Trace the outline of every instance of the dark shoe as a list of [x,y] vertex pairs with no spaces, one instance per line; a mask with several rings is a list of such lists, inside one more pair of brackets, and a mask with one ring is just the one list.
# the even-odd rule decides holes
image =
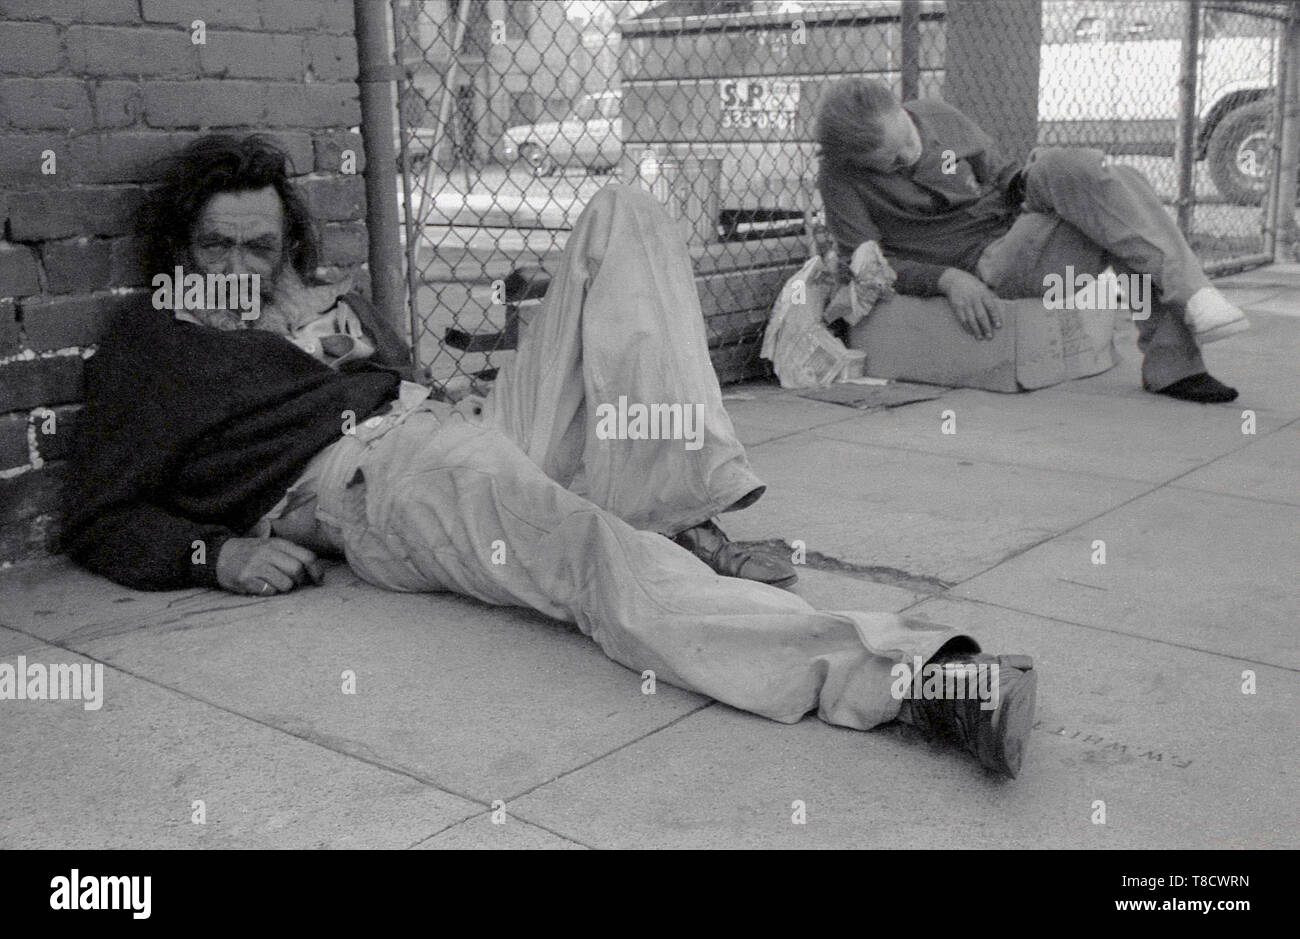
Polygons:
[[781,559],[759,555],[730,540],[712,519],[672,537],[674,542],[692,553],[720,575],[744,578],[779,587],[788,587],[796,582],[797,576],[792,565]]
[[1166,395],[1177,399],[1200,403],[1226,403],[1235,400],[1238,395],[1237,390],[1218,381],[1205,372],[1188,376],[1164,388],[1155,390],[1155,393]]
[[1034,719],[1037,678],[1031,657],[1022,655],[963,654],[944,659],[940,664],[943,668],[998,665],[996,680],[998,684],[997,708],[984,710],[978,697],[928,699],[914,698],[905,702],[907,716],[901,718],[926,733],[954,742],[976,757],[984,767],[1014,778],[1019,774]]

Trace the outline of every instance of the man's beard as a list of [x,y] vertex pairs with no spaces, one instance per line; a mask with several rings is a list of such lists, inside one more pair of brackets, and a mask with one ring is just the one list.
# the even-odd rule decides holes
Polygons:
[[[254,328],[267,328],[268,311],[274,307],[275,299],[285,278],[285,272],[293,269],[282,258],[268,275],[258,276],[257,288],[260,312],[255,319],[249,319],[245,311],[238,306],[239,294],[235,291],[225,292],[225,305],[219,308],[199,308],[186,310],[186,318],[210,327],[226,331]],[[196,272],[206,279],[208,274],[190,257],[191,267],[186,269],[187,273]]]
[[304,326],[334,306],[340,297],[351,289],[351,278],[332,284],[308,286],[291,264],[283,258],[268,275],[259,278],[260,310],[258,317],[252,320],[245,318],[241,310],[227,297],[226,307],[219,309],[198,309],[186,311],[185,318],[224,331],[254,328],[291,338]]

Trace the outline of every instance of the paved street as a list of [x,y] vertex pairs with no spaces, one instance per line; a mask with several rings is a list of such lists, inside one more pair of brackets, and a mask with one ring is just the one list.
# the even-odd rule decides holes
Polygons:
[[[1141,392],[1131,334],[1121,338],[1122,364],[1093,378],[1015,396],[964,390],[889,410],[856,410],[758,384],[726,387],[727,405],[769,491],[755,507],[723,519],[733,538],[807,545],[798,591],[818,607],[901,611],[972,630],[988,649],[1032,654],[1040,671],[1039,720],[1021,779],[996,780],[967,757],[897,724],[862,734],[816,720],[784,727],[662,684],[645,696],[640,676],[611,662],[576,629],[527,612],[447,596],[385,594],[335,564],[322,587],[267,600],[203,591],[152,594],[129,591],[54,559],[0,571],[0,662],[103,663],[104,707],[90,712],[76,702],[0,701],[0,847],[540,847],[982,847],[1189,848],[1297,847],[1297,715],[1300,711],[1296,573],[1300,566],[1300,265],[1277,265],[1220,282],[1252,315],[1252,331],[1206,349],[1211,372],[1243,393],[1231,406],[1188,405]],[[942,410],[956,412],[957,434],[940,434]],[[791,824],[796,801],[806,806],[806,824]]]

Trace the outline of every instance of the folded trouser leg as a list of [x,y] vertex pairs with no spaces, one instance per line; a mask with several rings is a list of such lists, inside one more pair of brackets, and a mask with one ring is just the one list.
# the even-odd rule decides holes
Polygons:
[[862,729],[896,718],[900,704],[892,692],[892,666],[930,657],[960,632],[889,613],[818,612],[794,594],[749,581],[717,576],[686,551],[657,534],[640,530],[556,484],[496,429],[453,419],[442,425],[416,417],[379,440],[357,462],[359,475],[348,465],[331,477],[359,479],[345,492],[326,492],[321,497],[330,522],[338,529],[349,564],[365,580],[394,590],[452,590],[493,604],[522,605],[575,624],[613,659],[640,674],[651,669],[658,679],[778,721],[794,722],[813,709],[827,722]]
[[[575,224],[538,314],[530,321],[514,360],[502,369],[489,400],[487,420],[508,436],[553,480],[638,527],[672,534],[713,516],[762,485],[752,471],[725,409],[710,357],[691,259],[678,225],[646,191],[612,184],[596,194]],[[651,418],[637,426],[635,416],[644,408]]]
[[[1046,277],[1053,274],[1066,280],[1068,273],[1096,275],[1109,265],[1122,274],[1134,271],[1123,259],[1112,255],[1077,227],[1056,215],[1028,210],[1020,215],[1006,235],[989,245],[980,257],[978,274],[999,296],[1007,299],[1042,298],[1046,290]],[[1139,349],[1143,354],[1142,373],[1145,386],[1157,391],[1187,376],[1206,371],[1198,346],[1183,319],[1181,308],[1165,299],[1152,297],[1148,317],[1136,319]]]
[[1144,387],[1154,391],[1161,390],[1188,376],[1206,372],[1206,367],[1195,339],[1184,321],[1182,309],[1162,299],[1152,301],[1150,317],[1137,320],[1138,336],[1137,345],[1144,355],[1142,372]]
[[1196,291],[1210,285],[1200,263],[1145,176],[1131,166],[1105,164],[1102,151],[1083,148],[1040,148],[1034,151],[1026,168],[1024,211],[1053,214],[1071,224],[1130,270],[1150,275],[1163,300],[1181,309]]

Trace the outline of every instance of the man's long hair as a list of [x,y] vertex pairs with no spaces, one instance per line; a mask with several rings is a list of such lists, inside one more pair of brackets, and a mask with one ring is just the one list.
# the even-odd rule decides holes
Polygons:
[[882,141],[880,118],[901,106],[888,85],[880,81],[857,77],[849,77],[836,82],[827,89],[819,106],[815,126],[814,136],[821,148],[824,159],[852,164],[860,157],[875,151]]
[[257,134],[242,136],[210,134],[196,140],[165,161],[161,168],[161,186],[146,199],[138,216],[137,230],[145,271],[150,275],[167,272],[186,261],[191,234],[209,200],[216,194],[274,188],[282,202],[285,219],[285,259],[305,281],[312,281],[319,254],[319,241],[311,215],[301,195],[290,182],[291,161],[285,152],[267,137]]

